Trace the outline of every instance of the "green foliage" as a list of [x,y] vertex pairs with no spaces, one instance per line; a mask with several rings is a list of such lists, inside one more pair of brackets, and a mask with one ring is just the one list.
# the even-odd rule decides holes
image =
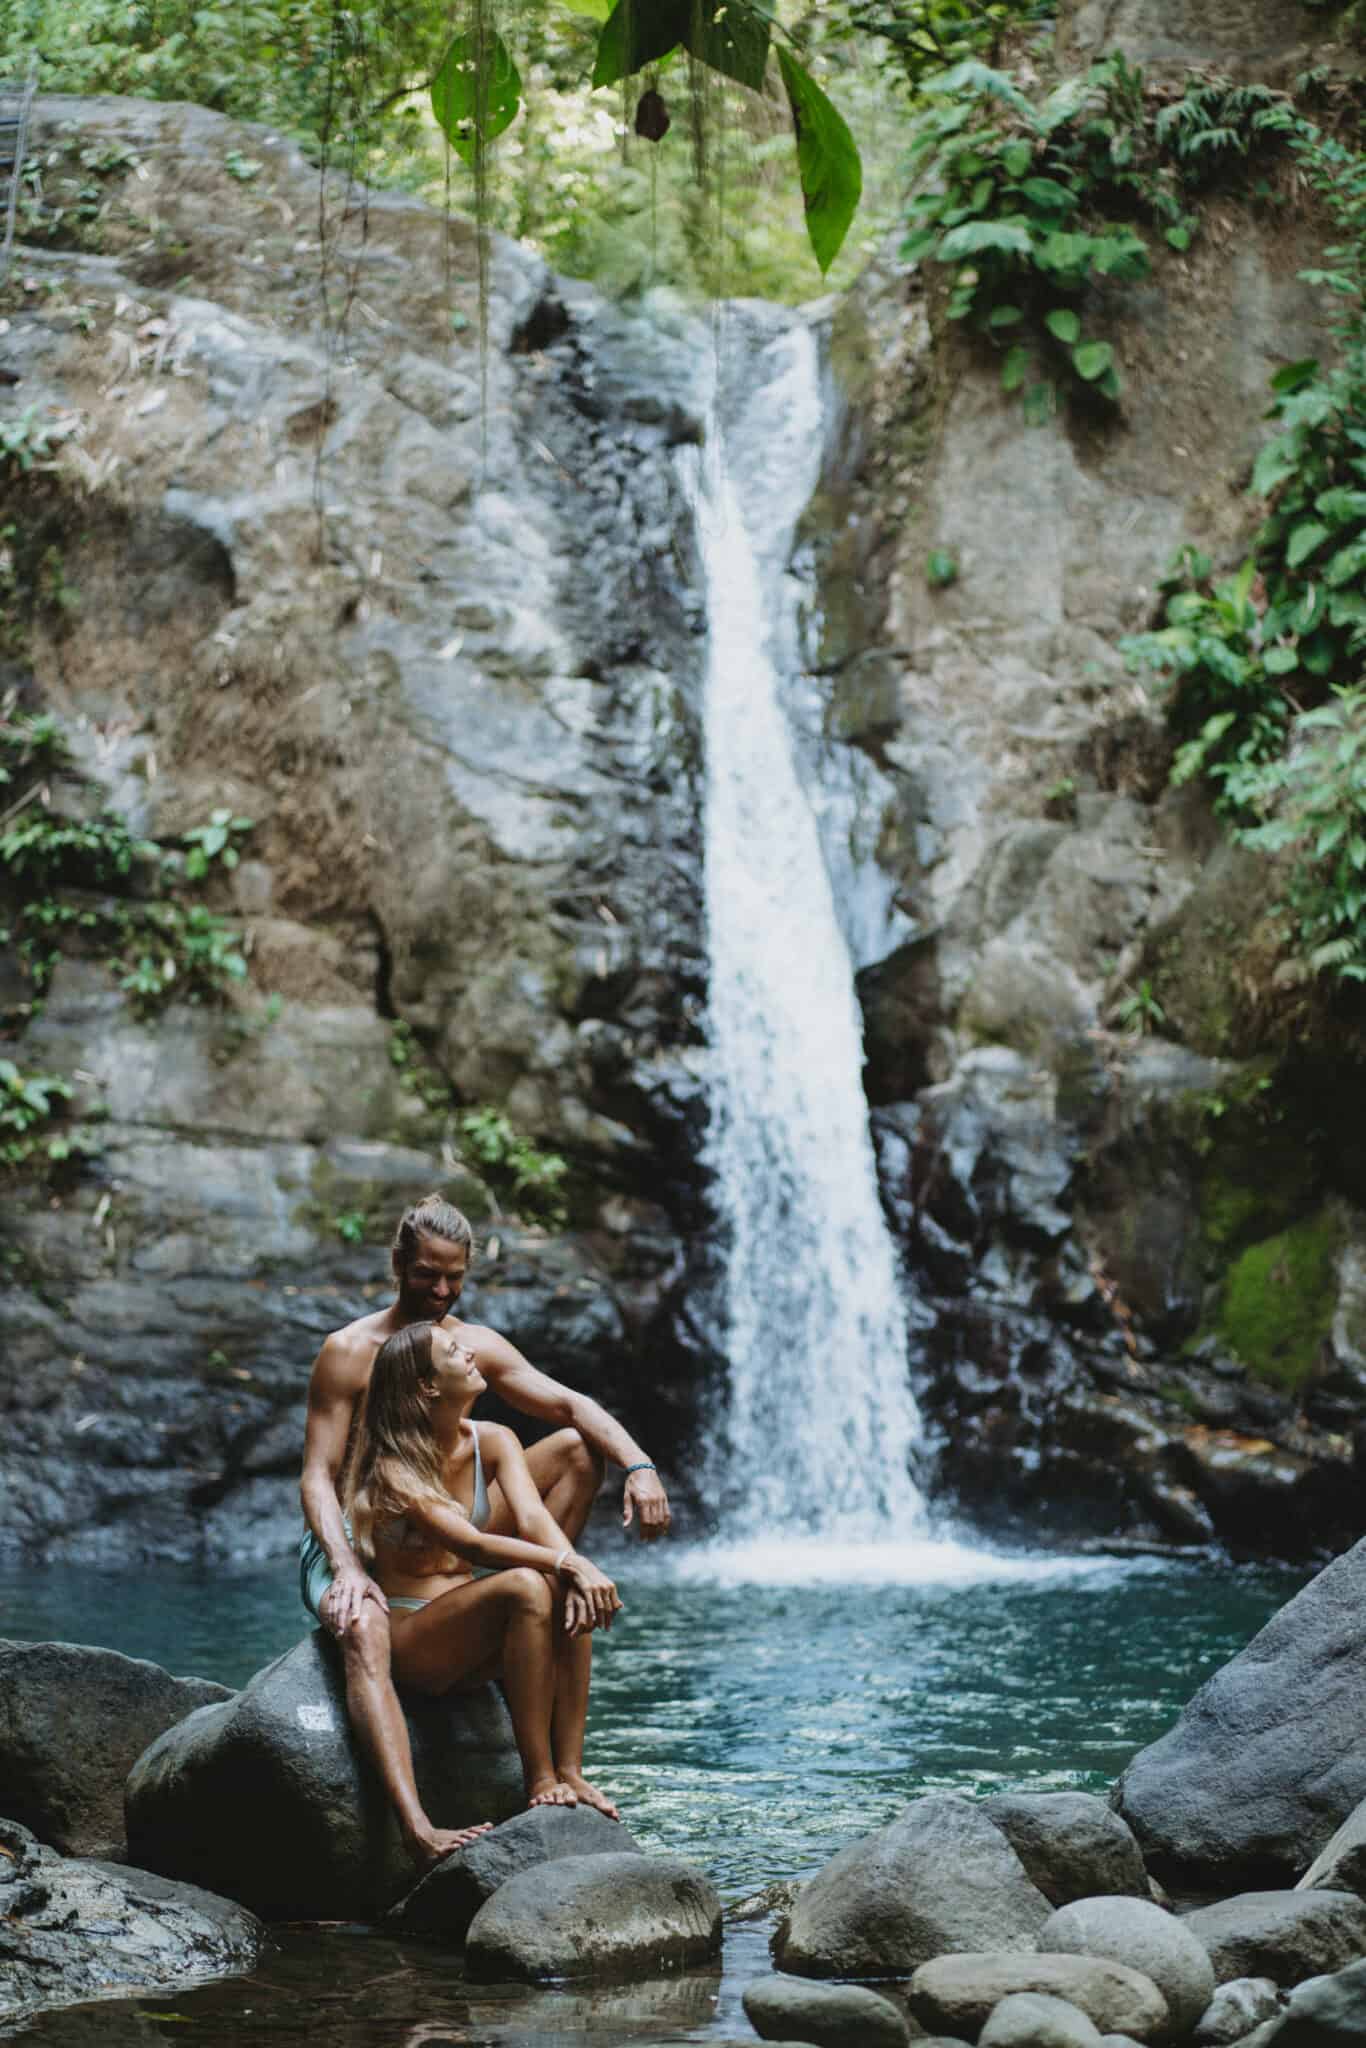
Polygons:
[[1336,1297],[1335,1268],[1341,1233],[1333,1217],[1326,1212],[1246,1249],[1228,1271],[1219,1319],[1219,1331],[1227,1345],[1253,1374],[1293,1390],[1304,1383],[1316,1368],[1323,1339],[1329,1334]]
[[82,1135],[62,1128],[65,1109],[73,1094],[72,1084],[60,1076],[23,1072],[11,1059],[0,1057],[0,1164],[11,1170],[26,1164],[37,1156],[53,1164],[66,1160],[76,1151],[85,1149]]
[[1200,190],[1284,128],[1285,101],[1266,87],[1192,81],[1182,96],[1156,110],[1139,74],[1116,55],[1095,65],[1083,79],[1067,80],[1036,104],[1023,94],[1009,75],[971,56],[920,83],[929,103],[916,124],[911,156],[922,180],[902,255],[951,268],[947,313],[1002,350],[1002,388],[1022,393],[1026,419],[1035,424],[1049,417],[1065,392],[1117,402],[1122,388],[1111,342],[1088,332],[1106,287],[1144,278],[1152,260],[1142,229],[1159,229],[1175,248],[1187,247],[1198,223],[1192,208]]
[[185,875],[188,880],[201,880],[216,862],[224,869],[230,871],[238,865],[240,855],[238,842],[254,829],[254,820],[234,815],[227,807],[213,810],[207,824],[193,828],[182,836],[188,850],[185,861]]
[[926,557],[925,572],[927,584],[933,589],[942,589],[952,586],[958,579],[960,571],[956,557],[948,551],[934,550]]
[[1137,1036],[1143,1036],[1160,1028],[1166,1022],[1166,1013],[1154,990],[1151,980],[1145,978],[1127,990],[1114,1006],[1113,1013],[1118,1026]]
[[440,1123],[442,1140],[454,1145],[487,1182],[500,1202],[533,1222],[559,1229],[568,1221],[564,1187],[569,1165],[559,1154],[543,1151],[516,1129],[504,1112],[494,1106],[460,1107],[448,1081],[427,1060],[410,1026],[401,1020],[392,1027],[389,1044],[390,1059],[408,1087]]
[[37,405],[30,405],[16,415],[0,416],[0,478],[50,467],[62,442],[70,431],[66,423],[45,418]]
[[995,66],[1007,38],[1032,30],[1051,30],[1056,0],[911,0],[853,0],[835,33],[879,40],[885,45],[885,63],[915,95],[935,75],[967,59],[982,58]]
[[219,1001],[230,988],[245,981],[248,969],[231,926],[201,904],[167,900],[139,906],[128,913],[125,925],[125,957],[119,984],[141,1016],[150,1016],[174,999],[197,1003]]
[[14,878],[24,878],[33,892],[47,891],[58,885],[96,889],[128,879],[137,864],[159,862],[160,852],[154,843],[134,837],[124,821],[108,813],[93,819],[67,818],[30,805],[0,833],[0,868]]
[[363,1243],[366,1235],[366,1217],[364,1211],[351,1209],[339,1212],[332,1218],[332,1227],[337,1235],[345,1244],[356,1245]]

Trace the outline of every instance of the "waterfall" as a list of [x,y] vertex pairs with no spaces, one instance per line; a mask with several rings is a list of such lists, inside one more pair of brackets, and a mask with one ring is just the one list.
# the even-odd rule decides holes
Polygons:
[[862,1031],[849,954],[811,806],[804,794],[781,701],[780,678],[798,663],[797,588],[788,568],[796,525],[816,485],[823,443],[817,344],[807,324],[791,319],[731,376],[692,489],[709,618],[706,730],[705,871],[710,982],[711,1120],[707,1156],[727,1245],[724,1309],[731,1401],[707,1491],[719,1490],[726,1538],[818,1536],[858,1544],[918,1534],[924,1508],[909,1470],[920,1426],[908,1378],[905,1311],[879,1195],[862,1081]]

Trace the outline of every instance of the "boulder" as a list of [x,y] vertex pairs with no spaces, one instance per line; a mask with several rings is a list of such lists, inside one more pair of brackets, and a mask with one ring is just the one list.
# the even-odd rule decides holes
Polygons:
[[1282,1987],[1295,1985],[1311,1975],[1336,1971],[1366,1955],[1366,1902],[1354,1894],[1317,1890],[1248,1892],[1196,1910],[1185,1917],[1185,1926],[1207,1949],[1219,1983],[1246,1976],[1268,1977]]
[[1325,1889],[1354,1892],[1366,1897],[1366,1799],[1356,1806],[1326,1843],[1297,1884],[1296,1889]]
[[[412,1887],[414,1872],[378,1778],[360,1753],[349,1726],[338,1654],[323,1630],[316,1630],[223,1703],[202,1707],[159,1737],[136,1763],[127,1785],[128,1850],[135,1861],[162,1874],[206,1886],[275,1918],[376,1918]],[[507,1711],[497,1688],[486,1686],[434,1699],[404,1698],[418,1788],[431,1820],[450,1828],[508,1816],[523,1804],[522,1774]]]
[[1366,1633],[1359,1625],[1366,1597],[1366,1541],[1330,1564],[1199,1690],[1170,1731],[1135,1757],[1116,1785],[1112,1802],[1136,1835],[1149,1865],[1164,1884],[1222,1895],[1251,1885],[1292,1884],[1366,1794]]
[[1021,1992],[1008,1995],[991,2012],[979,2038],[979,2048],[1098,2048],[1102,2037],[1092,2020],[1069,2001],[1044,1993]]
[[0,1810],[63,1855],[122,1859],[125,1853],[123,1797],[125,1779],[137,1758],[157,1736],[198,1707],[230,1698],[229,1689],[205,1679],[176,1679],[155,1664],[107,1650],[63,1643],[26,1643],[0,1639]]
[[1005,1998],[1017,1992],[1036,1992],[1064,1999],[1087,2015],[1102,2033],[1124,2034],[1143,2044],[1163,2038],[1171,2028],[1167,2004],[1157,1986],[1139,1971],[1104,1958],[1050,1953],[982,1952],[940,1956],[917,1969],[911,1981],[909,1998],[912,2014],[927,2031],[975,2040],[990,2013]]
[[74,2004],[121,1988],[167,1987],[245,1972],[255,1966],[265,1941],[264,1930],[253,1916],[236,1905],[193,1886],[169,1882],[153,1874],[100,1860],[65,1859],[12,1820],[0,1820],[0,2020],[41,2009]]
[[986,1813],[1007,1837],[1035,1886],[1057,1907],[1079,1898],[1113,1894],[1148,1898],[1148,1880],[1142,1857],[1131,1830],[1100,1798],[1081,1792],[1003,1793],[983,1801]]
[[773,1975],[749,1984],[743,1994],[743,2007],[758,2036],[769,2041],[783,2039],[818,2044],[818,2048],[906,2048],[911,2033],[904,2013],[894,2002],[867,1988],[854,1985],[814,1984],[808,1980]]
[[511,1878],[479,1909],[467,1932],[466,1965],[471,1976],[486,1979],[538,1980],[620,1974],[654,1974],[702,1961],[720,1948],[722,1907],[715,1891],[701,1871],[679,1858],[629,1854],[572,1856],[538,1864]]
[[1168,2005],[1173,2032],[1183,2035],[1193,2029],[1206,2010],[1215,1991],[1215,1974],[1207,1951],[1185,1924],[1149,1900],[1108,1896],[1078,1900],[1056,1910],[1039,1934],[1041,1950],[1110,1958],[1140,1971],[1157,1985]]
[[779,1968],[804,1976],[854,1976],[905,1975],[933,1957],[959,1951],[1033,1949],[1036,1933],[1048,1916],[1048,1902],[1031,1881],[1011,1844],[976,1803],[952,1794],[930,1795],[912,1802],[887,1826],[848,1845],[804,1886],[773,1946]]
[[463,1940],[469,1925],[485,1901],[508,1880],[532,1866],[567,1856],[641,1853],[639,1844],[621,1824],[586,1806],[571,1808],[539,1807],[522,1812],[435,1866],[386,1916],[388,1925],[406,1932]]
[[1274,1981],[1266,1977],[1233,1978],[1217,1987],[1213,1997],[1195,2029],[1193,2039],[1203,2048],[1230,2048],[1230,2044],[1241,2040],[1265,2022],[1277,2016],[1281,2007],[1280,1991]]
[[1300,1984],[1292,1991],[1284,2013],[1268,2032],[1276,2048],[1358,2048],[1366,2039],[1366,1961],[1358,1961],[1335,1973],[1317,1976]]

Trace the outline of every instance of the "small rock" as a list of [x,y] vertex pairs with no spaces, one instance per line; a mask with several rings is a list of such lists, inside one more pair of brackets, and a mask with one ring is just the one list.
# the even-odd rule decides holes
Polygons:
[[998,1794],[983,1802],[985,1810],[1011,1843],[1033,1883],[1056,1907],[1083,1897],[1118,1894],[1147,1897],[1148,1879],[1139,1848],[1130,1829],[1100,1798],[1080,1792]]
[[1281,2006],[1280,1994],[1274,1980],[1264,1977],[1234,1978],[1218,1986],[1209,2005],[1194,2031],[1194,2040],[1203,2048],[1227,2048],[1279,2013]]
[[919,1967],[911,1980],[909,2000],[912,2013],[928,2031],[974,2039],[999,2001],[1016,1992],[1040,1992],[1066,2000],[1087,2015],[1102,2033],[1127,2034],[1143,2044],[1160,2039],[1171,2029],[1167,2004],[1156,1984],[1137,1970],[1105,1958],[1053,1953],[980,1952],[941,1956]]
[[1042,1950],[1110,1958],[1140,1971],[1157,1985],[1167,2003],[1174,2032],[1184,2034],[1196,2025],[1209,2005],[1215,1990],[1215,1973],[1205,1948],[1181,1921],[1145,1899],[1110,1896],[1077,1900],[1057,1910],[1039,1933],[1039,1945]]
[[891,2000],[861,1986],[821,1984],[775,1975],[750,1984],[743,1994],[743,2007],[756,2032],[765,2040],[789,2039],[818,2044],[818,2048],[904,2048],[911,2036],[905,2015]]
[[1298,1985],[1290,1996],[1283,2014],[1267,2031],[1276,2048],[1359,2048],[1366,2040],[1366,1959],[1332,1974],[1317,1976]]
[[1336,1971],[1366,1954],[1366,1902],[1351,1893],[1319,1890],[1247,1892],[1187,1914],[1183,1924],[1208,1950],[1219,1983],[1246,1976],[1267,1976],[1283,1987],[1297,1984],[1310,1975]]
[[26,1643],[0,1639],[0,1810],[64,1855],[122,1859],[125,1853],[124,1784],[134,1763],[152,1741],[199,1706],[231,1698],[229,1689],[205,1679],[176,1679],[155,1664],[107,1650],[63,1643]]
[[407,1932],[441,1936],[461,1942],[477,1911],[492,1894],[520,1871],[560,1857],[589,1855],[642,1853],[639,1845],[621,1824],[586,1806],[571,1808],[538,1807],[519,1814],[436,1865],[406,1897],[385,1916],[388,1923]]
[[701,1960],[718,1951],[721,1935],[721,1901],[703,1874],[683,1859],[626,1854],[567,1857],[538,1864],[509,1879],[480,1909],[467,1931],[466,1962],[471,1976],[525,1980],[633,1973],[655,1974]]
[[1036,1932],[1048,1916],[1048,1902],[1031,1882],[1010,1843],[977,1804],[959,1795],[930,1795],[912,1802],[887,1826],[847,1846],[804,1886],[773,1946],[779,1968],[805,1976],[873,1976],[906,1973],[949,1951],[1033,1949]]
[[1092,2019],[1065,1999],[1044,1993],[1022,1992],[1008,1995],[991,2011],[979,2039],[979,2048],[1099,2048],[1101,2036]]

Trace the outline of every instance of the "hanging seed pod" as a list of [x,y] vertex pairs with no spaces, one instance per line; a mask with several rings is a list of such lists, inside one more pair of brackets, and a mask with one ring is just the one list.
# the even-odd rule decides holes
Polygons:
[[657,144],[667,132],[671,124],[671,118],[664,101],[657,91],[650,89],[642,94],[637,105],[634,123],[635,133]]

